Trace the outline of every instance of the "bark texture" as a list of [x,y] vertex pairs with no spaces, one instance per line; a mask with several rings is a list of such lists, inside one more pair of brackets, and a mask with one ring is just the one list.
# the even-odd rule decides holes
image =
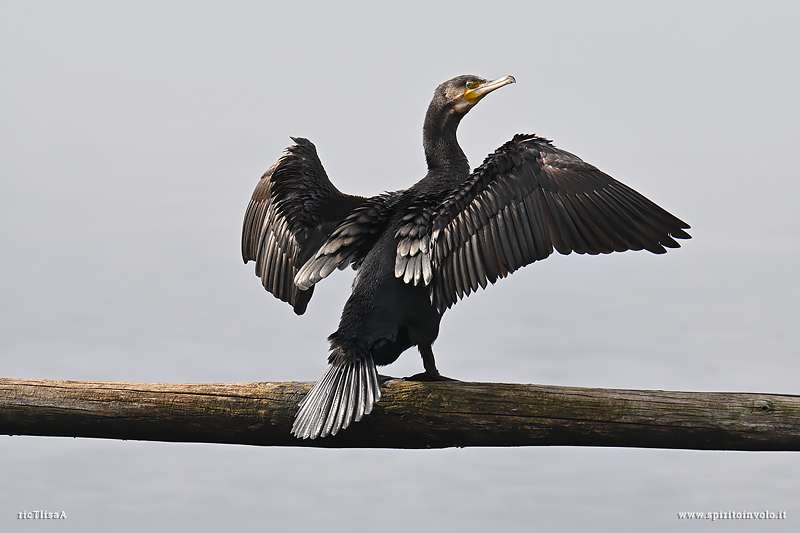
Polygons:
[[393,381],[383,386],[383,396],[371,414],[335,436],[303,441],[289,435],[298,403],[313,384],[295,382],[220,384],[179,384],[95,382],[0,378],[0,434],[105,438],[112,439],[220,443],[271,446],[302,446],[340,448],[434,448],[480,446],[530,446],[553,445],[735,450],[800,450],[800,396],[780,394],[622,390],[493,383],[446,382],[424,383]]

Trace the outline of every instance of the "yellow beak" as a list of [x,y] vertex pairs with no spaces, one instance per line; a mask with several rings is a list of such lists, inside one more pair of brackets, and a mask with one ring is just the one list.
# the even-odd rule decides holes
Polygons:
[[467,89],[463,96],[464,99],[472,106],[474,105],[489,93],[503,86],[517,82],[513,76],[507,76],[505,77],[491,81],[487,81],[478,87],[471,89]]

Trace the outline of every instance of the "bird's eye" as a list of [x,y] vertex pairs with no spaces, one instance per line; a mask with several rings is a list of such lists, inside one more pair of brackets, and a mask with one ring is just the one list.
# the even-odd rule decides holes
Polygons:
[[470,81],[471,82],[466,82],[466,88],[469,89],[473,89],[478,85],[474,82]]

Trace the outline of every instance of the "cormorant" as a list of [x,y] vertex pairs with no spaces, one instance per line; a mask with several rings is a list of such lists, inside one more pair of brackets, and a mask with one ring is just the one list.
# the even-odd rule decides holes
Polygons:
[[291,432],[297,437],[311,439],[337,433],[370,412],[381,396],[381,382],[375,366],[391,364],[409,347],[418,346],[425,371],[408,379],[441,381],[432,350],[443,313],[460,299],[553,252],[591,254],[643,249],[659,254],[680,246],[674,239],[690,239],[689,226],[632,189],[539,136],[517,134],[472,171],[455,135],[460,120],[487,94],[516,80],[510,75],[493,81],[465,74],[438,85],[424,119],[423,142],[428,171],[425,177],[410,188],[369,198],[343,194],[331,184],[311,141],[297,137],[285,155],[262,176],[253,194],[244,219],[242,249],[244,261],[256,260],[255,272],[267,290],[303,315],[316,284],[336,269],[352,265],[357,273],[337,330],[329,338],[331,346],[327,369],[301,403]]

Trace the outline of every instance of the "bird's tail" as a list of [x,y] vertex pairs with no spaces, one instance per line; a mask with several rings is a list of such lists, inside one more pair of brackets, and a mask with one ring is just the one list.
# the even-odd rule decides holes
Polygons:
[[355,359],[335,357],[328,366],[327,370],[301,402],[292,430],[294,436],[305,439],[336,435],[339,430],[347,428],[353,421],[359,421],[365,415],[371,413],[374,403],[381,398],[380,386],[376,367],[371,357],[367,356]]

